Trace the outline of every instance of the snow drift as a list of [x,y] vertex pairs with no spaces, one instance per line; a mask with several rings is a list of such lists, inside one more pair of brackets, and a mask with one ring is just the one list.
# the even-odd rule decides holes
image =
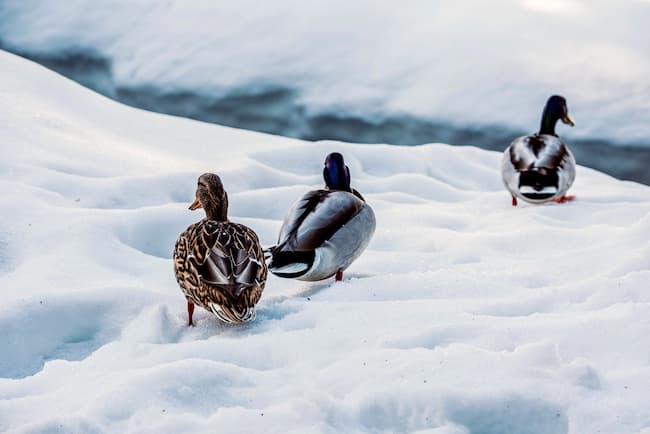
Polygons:
[[[650,433],[650,292],[650,188],[580,167],[572,192],[579,198],[571,204],[512,207],[498,176],[499,154],[470,147],[456,148],[438,143],[410,148],[326,142],[308,143],[145,112],[117,104],[25,60],[0,51],[0,211],[0,431],[9,433],[342,432],[373,432],[557,434],[561,433]],[[285,212],[298,195],[319,185],[324,155],[335,150],[344,153],[355,185],[375,209],[378,230],[366,253],[348,270],[346,281],[311,284],[270,277],[254,323],[243,327],[224,326],[206,312],[195,313],[196,328],[185,327],[185,303],[173,276],[170,257],[176,235],[201,215],[187,211],[198,173],[219,172],[230,195],[230,218],[255,228],[265,246],[273,243]]]

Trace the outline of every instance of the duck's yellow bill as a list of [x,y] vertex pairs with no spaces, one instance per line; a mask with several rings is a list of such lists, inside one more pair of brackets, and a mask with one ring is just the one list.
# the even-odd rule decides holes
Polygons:
[[198,197],[192,202],[193,203],[189,206],[189,210],[194,210],[202,208],[202,205]]
[[575,124],[575,123],[571,117],[567,114],[562,118],[562,121],[566,124],[571,125],[569,126],[574,126]]

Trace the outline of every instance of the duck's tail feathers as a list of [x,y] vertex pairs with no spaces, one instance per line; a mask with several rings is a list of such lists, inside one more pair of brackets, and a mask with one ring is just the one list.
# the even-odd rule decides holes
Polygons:
[[253,321],[256,317],[256,312],[254,307],[233,308],[222,306],[216,303],[211,303],[210,307],[213,313],[222,321],[231,324],[248,322]]
[[271,258],[273,255],[273,250],[277,248],[276,244],[265,248],[263,248],[263,252],[265,261],[268,262]]
[[271,254],[270,262],[268,266],[270,271],[274,274],[280,277],[291,278],[296,278],[305,274],[312,266],[314,261],[315,255],[315,251],[279,251]]

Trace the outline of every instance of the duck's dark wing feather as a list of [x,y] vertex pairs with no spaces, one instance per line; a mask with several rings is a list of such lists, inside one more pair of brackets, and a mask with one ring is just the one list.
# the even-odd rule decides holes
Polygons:
[[266,267],[264,263],[264,256],[256,234],[249,228],[243,225],[227,222],[205,221],[201,228],[195,243],[192,257],[199,277],[204,283],[217,286],[227,291],[236,299],[247,288],[263,285],[266,278]]
[[519,171],[529,170],[538,168],[555,169],[563,166],[565,159],[569,155],[566,146],[558,137],[545,134],[536,134],[522,137],[515,140],[510,147],[510,160],[515,169]]
[[315,190],[309,192],[296,202],[290,211],[281,229],[277,246],[273,247],[274,254],[283,251],[312,251],[329,239],[344,225],[361,211],[364,205],[364,201],[352,193],[342,191],[320,190]]

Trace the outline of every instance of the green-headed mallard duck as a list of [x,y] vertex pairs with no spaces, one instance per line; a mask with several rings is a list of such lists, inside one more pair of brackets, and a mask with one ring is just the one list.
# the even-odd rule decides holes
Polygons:
[[565,143],[560,140],[555,132],[555,126],[558,120],[573,127],[574,123],[569,115],[565,98],[555,95],[549,98],[543,112],[540,131],[535,134],[516,138],[504,152],[501,168],[503,182],[512,196],[512,204],[516,207],[518,198],[531,203],[541,203],[552,201],[561,203],[576,198],[565,195],[575,179],[576,161]]
[[375,217],[372,209],[358,192],[350,187],[350,176],[348,167],[344,163],[343,156],[339,153],[332,153],[327,156],[323,173],[326,188],[308,192],[293,205],[284,221],[280,231],[277,245],[269,248],[270,258],[269,269],[273,274],[283,277],[309,281],[321,280],[336,275],[336,280],[342,280],[344,270],[365,250],[375,230]]
[[253,320],[255,316],[255,305],[259,300],[265,285],[267,274],[267,267],[264,260],[264,254],[255,232],[246,226],[227,221],[228,199],[220,178],[211,172],[199,176],[196,198],[188,209],[193,210],[201,208],[205,210],[206,217],[190,226],[178,237],[173,254],[176,279],[187,300],[188,316],[188,325],[192,325],[193,305],[198,305],[213,313],[221,320],[230,323],[239,323]]

